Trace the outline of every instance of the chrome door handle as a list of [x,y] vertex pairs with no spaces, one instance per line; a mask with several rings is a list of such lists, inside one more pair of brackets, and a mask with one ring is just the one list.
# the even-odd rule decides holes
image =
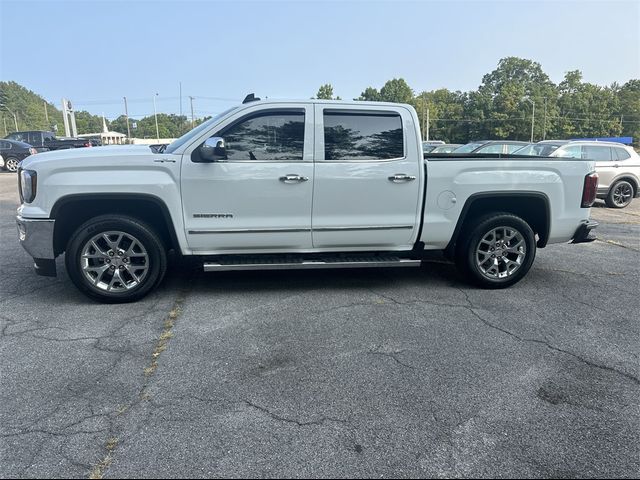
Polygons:
[[295,174],[287,174],[287,175],[280,177],[279,180],[283,182],[288,184],[293,183],[304,182],[308,180],[308,177],[303,176]]
[[399,182],[404,182],[411,181],[416,179],[416,176],[409,175],[403,174],[396,174],[388,177],[388,180],[396,183]]

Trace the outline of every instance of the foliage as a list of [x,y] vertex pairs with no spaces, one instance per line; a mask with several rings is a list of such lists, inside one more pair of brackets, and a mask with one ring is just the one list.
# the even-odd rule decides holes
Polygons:
[[319,89],[316,95],[317,100],[318,99],[333,100],[340,100],[339,96],[334,98],[333,93],[333,86],[330,84],[323,84]]

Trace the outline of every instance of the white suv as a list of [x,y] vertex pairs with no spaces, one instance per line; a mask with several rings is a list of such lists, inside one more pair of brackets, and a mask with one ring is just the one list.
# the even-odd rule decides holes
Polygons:
[[640,156],[632,147],[613,142],[589,141],[572,141],[558,148],[550,156],[555,157],[588,159],[596,161],[596,171],[599,176],[597,197],[605,200],[607,206],[613,208],[623,208],[629,205],[634,197],[640,197]]

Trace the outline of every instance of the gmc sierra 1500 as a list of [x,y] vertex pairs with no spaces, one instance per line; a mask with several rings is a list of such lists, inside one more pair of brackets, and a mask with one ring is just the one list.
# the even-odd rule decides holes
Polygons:
[[90,297],[107,302],[136,301],[158,285],[165,274],[168,250],[200,259],[205,271],[345,267],[419,267],[424,250],[444,250],[470,278],[483,287],[498,288],[515,284],[529,271],[538,248],[554,242],[582,242],[592,240],[589,212],[598,187],[593,162],[579,159],[467,155],[423,158],[418,118],[412,106],[377,102],[294,101],[258,100],[248,96],[244,103],[201,124],[158,153],[145,146],[122,146],[56,151],[34,155],[23,161],[19,177],[21,201],[17,218],[20,241],[34,259],[38,274],[56,275],[55,258],[64,252],[67,271],[76,286]]

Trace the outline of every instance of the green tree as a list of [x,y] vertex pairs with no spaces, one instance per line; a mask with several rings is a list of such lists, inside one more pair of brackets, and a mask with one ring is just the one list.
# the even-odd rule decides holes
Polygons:
[[536,121],[534,135],[534,139],[539,140],[545,136],[543,119],[541,118],[545,103],[548,117],[552,117],[556,110],[557,88],[542,69],[541,65],[537,62],[516,57],[507,57],[500,60],[496,69],[483,76],[482,83],[477,91],[469,95],[467,110],[471,123],[470,133],[478,138],[483,137],[487,138],[528,140],[531,135],[531,123],[533,112],[533,102],[536,108],[536,117],[541,121]]
[[380,99],[386,102],[405,103],[409,103],[413,100],[414,94],[412,90],[404,79],[400,78],[396,79],[394,79],[387,81],[380,91]]
[[359,98],[357,98],[353,100],[368,101],[381,101],[381,97],[380,92],[376,89],[372,87],[367,87],[361,94]]
[[560,95],[558,100],[559,114],[557,126],[554,133],[560,138],[576,138],[606,136],[618,136],[622,131],[622,127],[616,114],[619,110],[619,97],[615,87],[603,87],[582,81],[581,71],[575,70],[566,73],[564,80],[558,86]]
[[334,99],[333,94],[333,88],[331,84],[323,84],[319,89],[316,95],[317,100],[318,99],[323,99],[330,100]]
[[619,109],[617,113],[621,119],[622,129],[622,135],[627,136],[631,136],[634,140],[634,144],[640,145],[640,79],[634,79],[629,81],[617,90]]

